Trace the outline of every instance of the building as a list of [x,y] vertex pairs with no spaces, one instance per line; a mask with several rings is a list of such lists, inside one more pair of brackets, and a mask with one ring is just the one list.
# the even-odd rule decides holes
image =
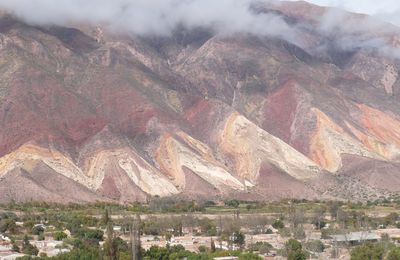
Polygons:
[[352,232],[347,234],[333,235],[331,236],[333,241],[340,243],[347,243],[353,245],[357,245],[367,241],[372,242],[376,242],[380,240],[382,236],[375,232],[367,231],[365,232]]
[[39,252],[47,253],[45,254],[48,256],[54,256],[60,253],[61,253],[69,252],[71,250],[67,248],[61,248],[61,247],[63,243],[62,241],[50,240],[45,240],[43,241],[31,241],[31,243],[35,245],[39,250]]
[[14,260],[20,257],[22,257],[26,255],[14,252],[9,251],[7,252],[0,252],[0,260]]

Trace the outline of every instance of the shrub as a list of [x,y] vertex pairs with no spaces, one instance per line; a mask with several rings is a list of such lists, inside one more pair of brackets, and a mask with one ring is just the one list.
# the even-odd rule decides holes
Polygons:
[[366,243],[362,245],[355,248],[351,251],[351,260],[363,260],[367,259],[372,260],[379,260],[383,259],[384,253],[384,249],[380,244]]
[[44,228],[42,226],[38,225],[39,226],[34,226],[32,229],[32,234],[35,235],[39,235],[43,233],[44,232]]
[[272,223],[273,228],[277,229],[281,229],[285,227],[283,221],[280,219],[276,220],[275,220],[273,224]]
[[310,241],[305,244],[305,248],[310,251],[314,252],[319,253],[323,252],[325,248],[324,244],[319,240],[312,240],[314,241]]
[[287,256],[287,259],[290,260],[306,260],[307,257],[305,252],[303,251],[302,246],[300,242],[294,239],[290,239],[286,242],[285,247],[283,253],[284,256]]
[[57,231],[54,235],[54,239],[58,241],[61,241],[65,239],[66,237],[67,239],[67,234],[61,231]]

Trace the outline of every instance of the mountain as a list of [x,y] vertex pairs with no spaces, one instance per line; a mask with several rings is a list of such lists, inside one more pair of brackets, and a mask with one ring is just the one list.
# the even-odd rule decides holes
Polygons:
[[253,6],[255,12],[277,15],[298,31],[301,41],[291,41],[289,35],[274,36],[245,33],[217,34],[210,28],[177,28],[171,36],[140,36],[113,32],[105,28],[79,24],[67,27],[30,25],[6,13],[1,13],[0,24],[0,195],[0,202],[15,201],[93,202],[99,200],[119,202],[144,201],[156,196],[190,199],[235,198],[249,200],[275,200],[285,198],[369,200],[397,196],[400,192],[400,60],[400,29],[363,15],[342,12],[339,24],[328,23],[332,10],[302,2],[286,2],[278,4],[259,3]]

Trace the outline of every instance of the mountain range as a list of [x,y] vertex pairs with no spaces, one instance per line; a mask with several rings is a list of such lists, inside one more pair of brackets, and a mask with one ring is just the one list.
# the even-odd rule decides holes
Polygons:
[[[361,14],[355,14],[302,2],[260,3],[252,5],[254,12],[279,17],[296,32],[296,38],[284,33],[258,34],[252,32],[218,33],[210,27],[187,28],[183,23],[169,35],[138,35],[113,31],[102,25],[74,24],[67,26],[47,26],[30,24],[6,12],[0,13],[0,202],[19,201],[82,202],[107,201],[120,202],[147,201],[153,197],[210,200],[228,198],[269,201],[287,198],[310,199],[349,199],[362,201],[396,197],[400,192],[400,28]],[[341,20],[333,22],[332,18],[339,12]]]

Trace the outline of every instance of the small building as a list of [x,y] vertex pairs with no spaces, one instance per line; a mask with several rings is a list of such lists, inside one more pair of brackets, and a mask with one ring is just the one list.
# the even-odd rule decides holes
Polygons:
[[20,257],[26,256],[25,255],[20,253],[8,251],[9,252],[0,252],[0,260],[14,260]]
[[357,245],[367,241],[371,242],[375,242],[380,241],[381,237],[378,233],[374,232],[352,232],[347,234],[333,235],[331,236],[333,241],[340,243],[347,243],[353,245]]
[[117,232],[121,232],[122,231],[122,227],[120,226],[113,226],[113,231]]
[[5,252],[12,251],[12,247],[11,243],[0,243],[0,252]]

